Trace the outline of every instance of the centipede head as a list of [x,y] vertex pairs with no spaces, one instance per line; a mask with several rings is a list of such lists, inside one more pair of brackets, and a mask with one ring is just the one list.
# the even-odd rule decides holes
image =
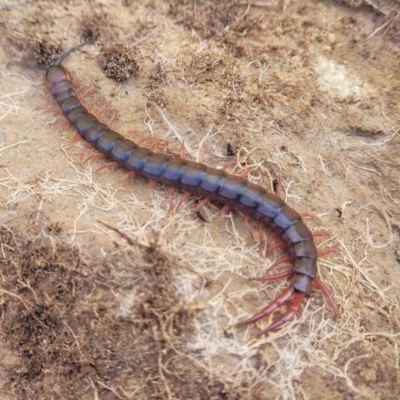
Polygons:
[[51,87],[55,84],[63,80],[71,80],[71,78],[69,72],[63,67],[59,65],[53,65],[49,67],[48,68],[46,74],[46,79],[50,87]]
[[71,77],[69,73],[65,68],[60,65],[65,59],[67,57],[73,52],[79,48],[85,45],[92,43],[94,41],[87,41],[89,42],[84,42],[78,45],[73,47],[65,52],[55,61],[53,65],[47,66],[46,79],[50,87],[59,82],[63,80],[71,80]]

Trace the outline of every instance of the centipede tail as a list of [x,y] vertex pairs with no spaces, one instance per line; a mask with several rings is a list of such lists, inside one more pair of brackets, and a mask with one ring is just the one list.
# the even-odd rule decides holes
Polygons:
[[210,198],[220,203],[229,205],[252,217],[278,233],[287,244],[293,264],[289,287],[258,314],[240,324],[252,323],[270,314],[287,302],[291,297],[295,298],[282,318],[266,329],[263,333],[280,328],[297,313],[305,296],[309,294],[313,285],[321,289],[336,314],[336,306],[327,289],[317,277],[317,264],[318,254],[311,232],[304,223],[300,215],[277,196],[239,176],[231,175],[224,171],[209,167],[203,164],[157,153],[140,146],[103,124],[83,106],[77,97],[68,71],[60,64],[75,48],[60,57],[53,66],[48,67],[46,77],[51,93],[65,117],[78,133],[95,148],[108,158],[117,162],[128,170],[164,184]]

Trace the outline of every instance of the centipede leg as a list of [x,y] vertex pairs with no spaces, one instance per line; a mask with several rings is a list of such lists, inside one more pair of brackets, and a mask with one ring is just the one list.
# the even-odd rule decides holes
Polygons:
[[118,115],[118,111],[114,111],[111,116],[107,122],[107,124],[110,128],[114,125],[115,119],[116,119]]
[[119,165],[119,163],[114,161],[112,162],[106,163],[101,166],[98,168],[97,168],[95,172],[98,172],[102,170],[107,168],[118,167]]
[[176,188],[172,187],[168,189],[168,194],[167,194],[169,202],[170,207],[170,211],[172,211],[174,208],[173,196],[175,192],[175,189]]
[[[59,116],[60,115],[62,115],[62,110],[61,112],[60,108],[53,106],[49,107],[43,112],[46,113],[55,114]],[[54,99],[50,98],[49,97],[49,101],[52,101],[50,102],[54,103]]]
[[258,277],[252,278],[251,279],[251,280],[261,282],[272,281],[281,279],[286,278],[292,276],[293,272],[289,270],[290,271],[286,271],[279,273],[271,275],[266,275]]
[[147,189],[146,194],[147,199],[150,199],[151,198],[151,194],[156,186],[157,184],[157,182],[155,181],[149,181]]
[[277,236],[278,236],[276,232],[271,233],[273,234],[268,235],[265,246],[265,257],[267,257],[270,253],[272,251],[278,248],[282,244],[278,244],[272,245],[272,243]]
[[199,153],[197,158],[197,162],[202,163],[204,163],[205,156],[206,150],[206,145],[207,144],[203,143],[200,148]]
[[281,197],[282,191],[283,191],[283,187],[282,180],[278,177],[276,186],[275,191],[276,196]]
[[155,139],[154,141],[149,147],[150,150],[154,151],[159,144],[163,144],[162,145],[166,142],[164,140],[160,139]]
[[110,108],[110,106],[106,104],[102,106],[96,113],[96,115],[100,118],[104,112]]
[[90,92],[94,90],[94,87],[92,86],[85,86],[87,87],[82,87],[77,89],[76,92],[77,95],[82,102],[84,101],[87,96],[88,96]]
[[[70,126],[69,122],[64,120],[60,120],[62,121],[57,122],[54,127],[55,129],[66,128]],[[80,136],[79,134],[76,135]]]
[[220,214],[218,218],[218,223],[221,227],[222,226],[224,217],[230,212],[231,208],[231,206],[227,204],[225,204],[222,208],[220,212]]
[[251,216],[248,214],[246,214],[244,220],[246,228],[248,231],[252,239],[254,240],[254,236],[253,231],[250,224],[250,220]]
[[82,137],[78,134],[74,134],[69,141],[68,144],[67,148],[69,149],[70,148]]
[[273,251],[287,247],[287,244],[283,242],[281,243],[276,243],[273,245],[271,245],[271,242],[267,243],[265,256],[267,256]]
[[247,168],[241,172],[239,176],[243,178],[246,178],[250,172],[251,172],[253,168],[251,167],[249,167]]
[[86,105],[87,110],[93,113],[93,110],[95,106],[100,100],[100,98],[97,98],[93,100],[93,101]]
[[312,279],[312,283],[315,287],[321,291],[331,309],[333,310],[336,319],[337,315],[337,306],[335,301],[334,300],[332,295],[329,290],[326,286],[320,279],[316,278]]
[[185,192],[181,197],[175,209],[175,211],[178,211],[179,209],[182,205],[191,195],[191,193],[189,192]]
[[164,142],[163,150],[163,154],[168,155],[169,151],[169,142],[167,141]]
[[124,185],[124,184],[127,180],[131,178],[135,178],[136,176],[136,172],[132,171],[126,172],[119,182],[118,188],[119,188]]
[[263,186],[264,181],[265,179],[265,175],[261,170],[260,172],[260,176],[256,183],[259,186]]
[[311,213],[303,212],[305,213],[300,213],[301,218],[304,219],[317,219],[319,218],[315,215]]
[[260,335],[273,331],[278,329],[288,322],[298,311],[304,299],[305,295],[305,293],[299,292],[294,296],[294,298],[288,309],[284,315],[277,321],[261,332],[260,331]]
[[319,251],[318,253],[318,257],[320,258],[325,256],[330,253],[335,251],[339,246],[338,245],[334,245],[332,246],[331,246]]
[[231,167],[237,165],[237,158],[233,158],[235,159],[230,160],[223,164],[223,167],[222,165],[221,170],[226,171]]
[[145,143],[150,141],[154,140],[154,137],[152,136],[145,136],[147,137],[142,138],[138,140],[137,139],[137,144],[141,146]]
[[330,236],[328,232],[324,231],[313,231],[312,234],[313,238],[320,237],[326,237]]
[[294,293],[294,288],[290,286],[277,297],[269,304],[258,313],[246,320],[240,322],[235,325],[245,325],[256,322],[265,317],[269,315],[284,304]]
[[210,202],[210,199],[209,198],[205,198],[201,201],[200,201],[193,211],[192,213],[194,214],[198,212],[201,208]]
[[259,240],[261,244],[263,243],[264,239],[264,234],[265,224],[261,222],[258,225],[258,230]]
[[83,147],[81,153],[81,155],[80,160],[82,161],[85,154],[87,150],[91,148],[93,146],[89,143],[86,143]]
[[180,157],[181,159],[185,159],[185,144],[183,140],[180,147]]
[[104,158],[104,154],[99,152],[95,152],[95,153],[91,155],[83,161],[83,164],[85,164],[90,161],[94,159],[103,158]]
[[289,262],[293,259],[289,256],[284,256],[275,261],[267,270],[268,271],[274,268],[283,263]]

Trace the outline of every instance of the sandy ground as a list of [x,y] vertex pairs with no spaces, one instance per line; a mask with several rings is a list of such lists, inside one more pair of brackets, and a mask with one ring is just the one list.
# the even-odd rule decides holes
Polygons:
[[[278,1],[220,1],[158,0],[16,1],[0,0],[0,193],[1,281],[0,394],[5,399],[400,399],[399,341],[400,297],[399,203],[400,125],[400,37],[393,0],[378,12],[380,2]],[[97,42],[79,49],[65,61],[78,88],[94,87],[84,103],[99,100],[94,112],[106,103],[119,112],[113,128],[137,140],[151,136],[169,141],[171,151],[177,154],[184,140],[187,158],[196,159],[203,144],[206,148],[205,163],[220,167],[236,155],[240,162],[230,170],[237,174],[250,167],[253,182],[265,175],[264,185],[272,191],[281,178],[284,198],[294,209],[318,216],[307,224],[330,235],[316,239],[321,250],[338,244],[338,249],[319,261],[320,276],[332,292],[340,310],[336,321],[321,293],[315,289],[293,321],[277,332],[256,336],[282,313],[247,327],[230,327],[259,310],[287,286],[287,281],[260,284],[247,278],[259,276],[282,254],[279,250],[265,257],[257,235],[252,239],[240,214],[232,211],[219,222],[220,205],[210,204],[193,214],[199,199],[192,197],[177,211],[171,213],[167,187],[158,184],[150,194],[146,180],[139,178],[120,184],[125,172],[118,167],[96,171],[105,160],[81,161],[82,140],[70,145],[73,129],[60,125],[44,82],[44,72],[35,66],[37,61],[47,62],[58,48],[63,51],[95,35]],[[109,48],[118,49],[131,71],[101,68],[110,64],[105,55]],[[111,78],[127,74],[131,77],[120,83]],[[172,200],[177,203],[181,194],[175,193]],[[105,121],[112,111],[102,114]]]

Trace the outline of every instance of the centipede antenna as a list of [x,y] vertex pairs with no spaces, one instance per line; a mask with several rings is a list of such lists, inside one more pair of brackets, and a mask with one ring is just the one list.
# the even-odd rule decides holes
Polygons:
[[93,43],[93,41],[86,41],[88,42],[84,42],[76,46],[75,46],[68,50],[64,53],[55,61],[53,65],[60,65],[64,60],[67,57],[73,52],[79,48],[85,45]]

